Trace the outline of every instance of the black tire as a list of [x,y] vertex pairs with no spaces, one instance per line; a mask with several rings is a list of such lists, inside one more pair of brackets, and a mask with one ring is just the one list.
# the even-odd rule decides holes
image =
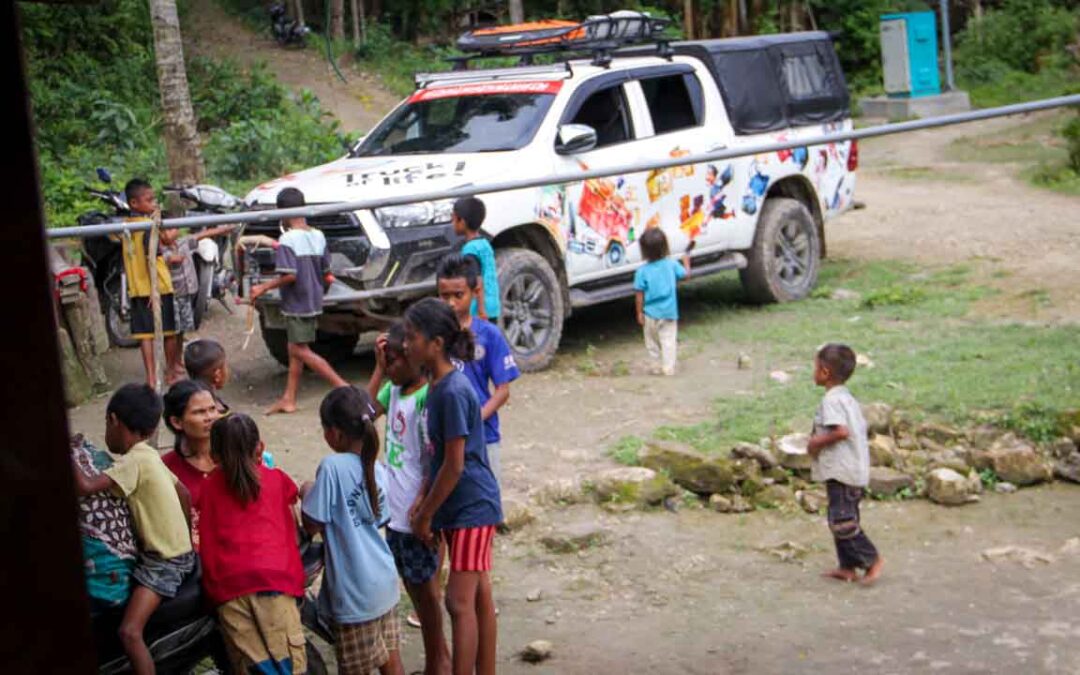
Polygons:
[[[359,338],[358,334],[340,334],[317,331],[317,340],[312,346],[313,350],[333,365],[337,365],[345,361],[353,355]],[[271,356],[283,366],[288,367],[287,335],[285,329],[268,328],[260,316],[260,327],[264,342]]]
[[122,315],[119,303],[120,291],[120,279],[118,278],[106,284],[104,291],[100,295],[100,301],[105,320],[105,328],[110,342],[114,347],[123,348],[131,348],[138,345],[138,340],[132,338],[129,320]]
[[196,275],[198,282],[198,291],[192,299],[194,323],[196,330],[200,327],[204,318],[207,314],[212,293],[215,264],[196,257],[195,263]]
[[324,659],[320,651],[308,640],[305,644],[305,651],[307,658],[307,675],[327,675],[328,669]]
[[554,271],[545,258],[530,250],[517,248],[506,248],[497,251],[496,258],[502,305],[500,318],[503,330],[514,354],[518,367],[525,372],[539,371],[550,365],[560,341],[565,313],[562,289]]
[[820,265],[821,244],[817,227],[812,215],[805,205],[797,200],[783,197],[776,197],[765,200],[758,223],[753,246],[747,253],[748,266],[739,273],[745,293],[752,302],[759,303],[788,302],[806,297],[816,284]]

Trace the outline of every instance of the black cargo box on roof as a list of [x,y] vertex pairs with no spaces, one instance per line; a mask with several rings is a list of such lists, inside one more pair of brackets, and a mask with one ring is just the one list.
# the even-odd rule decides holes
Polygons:
[[[719,85],[731,124],[737,134],[756,134],[780,130],[789,127],[807,126],[843,120],[850,116],[850,100],[843,73],[829,34],[824,32],[801,32],[723,39],[680,42],[671,45],[675,53],[694,57],[706,63]],[[622,56],[643,55],[656,52],[645,47],[619,51]]]

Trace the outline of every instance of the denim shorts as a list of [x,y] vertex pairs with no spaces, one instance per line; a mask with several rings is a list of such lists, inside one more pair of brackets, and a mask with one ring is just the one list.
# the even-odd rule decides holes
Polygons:
[[439,562],[438,550],[427,546],[411,533],[403,533],[387,528],[386,533],[386,541],[393,555],[398,572],[405,582],[411,584],[422,584],[431,579],[437,572]]
[[145,587],[164,598],[171,598],[175,597],[186,576],[194,570],[197,555],[192,551],[173,558],[166,559],[149,552],[141,552],[132,575],[135,582]]

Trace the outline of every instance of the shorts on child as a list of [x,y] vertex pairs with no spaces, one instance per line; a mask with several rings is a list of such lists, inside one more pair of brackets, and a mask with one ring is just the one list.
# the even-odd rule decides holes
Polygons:
[[195,325],[193,301],[195,296],[189,295],[174,295],[174,303],[176,319],[176,328],[177,332],[182,333],[194,332],[196,329]]
[[[149,297],[131,297],[131,315],[130,320],[132,337],[141,340],[148,340],[154,338],[154,321]],[[163,334],[167,336],[173,335],[177,332],[176,325],[176,313],[173,294],[164,294],[160,296],[161,304],[161,313]]]
[[286,334],[288,343],[295,344],[307,344],[314,343],[317,338],[317,317],[309,317],[285,316]]
[[235,673],[305,673],[307,668],[304,633],[296,598],[280,593],[267,592],[247,595],[228,601],[217,608],[220,629],[224,639],[231,664]]
[[192,550],[182,555],[167,559],[150,552],[140,552],[132,576],[135,582],[164,598],[174,598],[185,578],[195,569],[196,555]]
[[390,653],[399,650],[400,640],[400,629],[395,607],[382,616],[367,622],[355,624],[336,624],[335,629],[335,649],[338,665],[338,672],[342,675],[366,675],[386,664],[390,657]]
[[422,584],[428,581],[436,574],[439,564],[438,550],[428,546],[411,533],[403,533],[387,528],[386,535],[386,541],[392,553],[399,575],[408,584]]
[[451,572],[487,572],[492,570],[492,547],[496,525],[443,530],[443,535],[447,543],[449,551]]

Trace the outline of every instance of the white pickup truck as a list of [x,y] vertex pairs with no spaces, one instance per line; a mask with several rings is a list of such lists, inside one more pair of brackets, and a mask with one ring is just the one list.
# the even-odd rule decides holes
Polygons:
[[[642,14],[621,13],[589,20],[612,29],[639,31],[652,44],[627,48],[625,42],[598,39],[588,20],[569,38],[586,57],[530,66],[531,54],[551,44],[522,32],[491,53],[520,55],[526,65],[417,76],[418,89],[341,159],[260,185],[245,198],[249,208],[271,208],[280,189],[290,186],[303,190],[309,204],[340,202],[579,172],[785,140],[808,138],[851,128],[847,87],[829,34],[817,32],[669,43],[654,37],[658,24]],[[632,272],[643,263],[637,240],[646,228],[662,227],[675,253],[694,241],[694,276],[738,269],[748,297],[757,303],[804,298],[814,286],[825,245],[824,221],[852,206],[858,150],[853,142],[810,146],[734,159],[483,195],[488,215],[482,230],[495,247],[503,302],[502,325],[520,365],[528,371],[546,367],[558,347],[564,321],[573,310],[632,294]],[[309,222],[326,232],[336,278],[328,292],[316,349],[334,359],[352,351],[361,332],[379,328],[411,302],[433,291],[435,264],[457,244],[450,224],[450,200],[318,217]],[[277,359],[286,362],[283,325],[275,296],[265,296],[259,305],[264,341]],[[256,250],[246,272],[245,287],[274,272],[272,251]],[[247,230],[277,236],[276,226],[252,225]],[[480,40],[486,45],[508,34],[503,28]]]

